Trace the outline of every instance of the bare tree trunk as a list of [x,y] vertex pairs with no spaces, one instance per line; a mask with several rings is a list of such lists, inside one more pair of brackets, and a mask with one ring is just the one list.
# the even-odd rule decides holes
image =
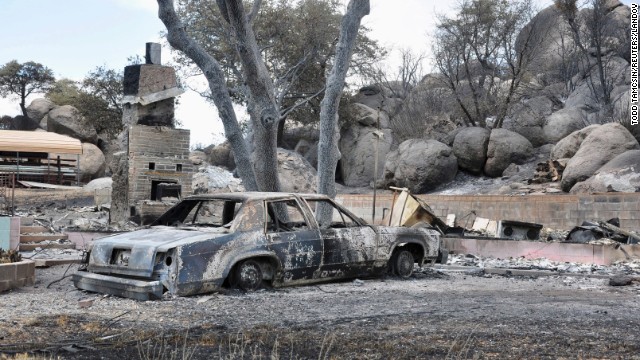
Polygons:
[[[338,147],[339,133],[338,128],[338,113],[340,97],[343,90],[351,56],[362,18],[370,12],[370,0],[351,0],[341,23],[339,39],[336,48],[335,62],[327,79],[327,84],[324,97],[321,102],[320,117],[320,136],[318,148],[318,192],[334,198],[336,194],[335,185],[335,174],[338,161],[341,157]],[[317,217],[320,223],[331,221],[331,208],[320,206],[317,210]]]
[[26,101],[25,86],[22,86],[21,90],[20,101],[20,107],[24,117],[28,117],[26,109]]
[[255,174],[250,159],[250,155],[240,129],[222,70],[218,62],[187,34],[184,26],[176,14],[172,0],[157,0],[159,7],[159,17],[167,29],[167,40],[172,47],[181,51],[191,59],[200,68],[207,79],[213,101],[216,106],[225,131],[225,135],[232,147],[239,176],[243,180],[243,184],[247,190],[258,190]]
[[[218,0],[218,6],[223,16],[229,23],[234,32],[237,42],[237,51],[242,64],[244,80],[249,91],[249,113],[251,117],[254,133],[254,168],[256,173],[258,188],[262,191],[280,191],[277,169],[277,125],[281,115],[276,104],[273,82],[265,65],[260,52],[252,26],[252,17],[246,15],[242,0]],[[260,3],[256,1],[250,14],[256,14]]]

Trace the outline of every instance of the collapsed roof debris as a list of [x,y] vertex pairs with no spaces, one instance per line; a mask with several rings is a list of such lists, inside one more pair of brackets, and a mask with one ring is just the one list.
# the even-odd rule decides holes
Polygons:
[[592,243],[598,240],[601,244],[604,240],[611,240],[611,242],[616,242],[626,244],[636,244],[640,243],[640,235],[634,233],[620,228],[620,222],[618,218],[614,218],[605,222],[603,221],[585,221],[579,226],[574,227],[568,234],[566,238],[566,242],[585,243]]

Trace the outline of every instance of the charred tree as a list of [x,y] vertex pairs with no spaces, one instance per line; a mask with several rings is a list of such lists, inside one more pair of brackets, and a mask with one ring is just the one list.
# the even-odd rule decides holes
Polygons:
[[159,17],[167,29],[167,40],[171,46],[181,51],[191,59],[202,71],[208,82],[212,99],[218,110],[219,116],[223,124],[226,137],[233,149],[239,176],[247,190],[259,190],[247,146],[244,140],[225,81],[224,74],[218,62],[186,33],[184,24],[179,19],[174,9],[173,0],[157,0],[159,7]]
[[[336,194],[335,185],[335,176],[337,164],[341,156],[338,147],[339,136],[338,121],[338,113],[340,97],[344,88],[346,75],[348,70],[351,56],[362,18],[371,12],[369,0],[351,0],[341,23],[339,39],[337,45],[334,65],[329,74],[324,97],[321,102],[320,115],[320,137],[318,147],[318,192],[334,198]],[[331,208],[320,206],[316,211],[319,222],[324,223],[331,220]]]

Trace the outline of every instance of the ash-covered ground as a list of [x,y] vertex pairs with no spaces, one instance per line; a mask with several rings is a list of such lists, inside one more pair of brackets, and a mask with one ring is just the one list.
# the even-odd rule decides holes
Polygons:
[[[261,358],[300,359],[315,358],[337,359],[490,358],[504,359],[541,358],[638,358],[640,353],[637,330],[640,325],[640,286],[611,287],[603,275],[614,273],[637,274],[637,264],[630,267],[616,266],[586,271],[580,276],[566,276],[570,271],[548,261],[501,260],[454,256],[449,267],[418,269],[408,281],[390,277],[356,280],[318,285],[264,290],[252,293],[234,291],[191,297],[166,297],[162,300],[142,302],[76,290],[68,276],[78,265],[66,265],[37,269],[36,285],[2,294],[0,312],[0,357],[24,353],[49,358],[93,359],[156,358],[230,359]],[[503,276],[474,271],[455,270],[459,265],[480,266],[507,265],[512,267],[550,269],[557,268],[547,276]]]

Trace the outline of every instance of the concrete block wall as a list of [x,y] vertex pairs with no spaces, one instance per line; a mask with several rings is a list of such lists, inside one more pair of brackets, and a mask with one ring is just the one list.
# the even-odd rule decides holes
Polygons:
[[169,127],[157,126],[134,125],[130,127],[129,138],[129,153],[163,157],[183,157],[188,160],[189,152],[190,130],[184,129],[174,129]]
[[[129,197],[130,205],[136,204],[138,201],[151,199],[152,181],[160,181],[175,182],[181,185],[181,195],[186,196],[192,194],[192,178],[194,167],[189,159],[189,151],[190,131],[183,129],[174,129],[166,127],[156,127],[140,125],[133,125],[129,133]],[[154,169],[150,169],[150,163],[154,163]]]
[[35,282],[35,262],[28,260],[24,260],[16,263],[0,264],[0,292],[1,292],[29,285],[33,285]]
[[[610,193],[589,195],[538,195],[516,196],[488,195],[420,195],[419,197],[427,202],[438,216],[444,219],[447,214],[456,214],[456,220],[458,225],[471,227],[476,216],[497,220],[515,220],[538,223],[550,228],[568,230],[581,223],[585,220],[607,220],[614,217],[620,218],[622,228],[640,231],[640,193]],[[372,205],[372,195],[338,195],[336,200],[367,221],[371,223]],[[382,195],[377,197],[376,206],[376,222],[379,222],[391,207],[393,195]]]

